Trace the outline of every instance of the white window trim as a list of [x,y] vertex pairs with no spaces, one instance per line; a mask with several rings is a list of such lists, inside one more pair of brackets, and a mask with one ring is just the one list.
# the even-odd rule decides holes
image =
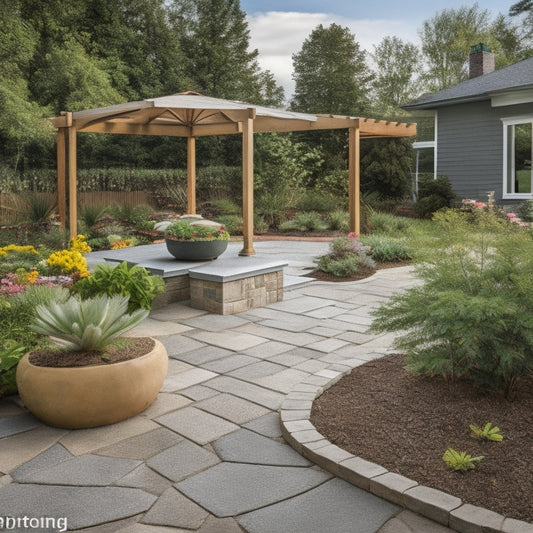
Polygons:
[[[508,142],[508,126],[517,124],[532,123],[533,128],[533,114],[527,114],[525,115],[512,117],[502,118],[503,128],[503,159],[502,163],[503,173],[503,178],[502,199],[507,199],[526,200],[533,199],[533,193],[507,193],[507,180]],[[513,150],[514,148],[514,139],[513,141]],[[533,190],[533,182],[532,184],[532,192]],[[533,181],[533,175],[532,177],[532,183]]]

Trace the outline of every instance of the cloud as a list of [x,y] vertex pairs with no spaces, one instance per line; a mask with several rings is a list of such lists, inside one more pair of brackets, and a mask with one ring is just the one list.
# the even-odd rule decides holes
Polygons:
[[377,45],[385,36],[395,35],[406,41],[418,43],[416,27],[401,20],[367,19],[356,20],[325,13],[312,13],[271,11],[273,12],[248,14],[247,18],[250,34],[250,42],[251,48],[260,50],[258,60],[261,67],[270,70],[278,83],[284,87],[287,101],[294,92],[292,55],[300,51],[305,40],[316,27],[321,24],[327,27],[333,23],[348,27],[361,47],[368,52],[373,52],[373,45]]

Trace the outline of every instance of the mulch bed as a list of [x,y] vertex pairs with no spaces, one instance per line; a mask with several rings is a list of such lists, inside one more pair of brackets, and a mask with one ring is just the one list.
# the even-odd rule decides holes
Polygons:
[[[356,368],[314,401],[311,420],[319,432],[341,448],[427,486],[455,495],[467,503],[483,507],[512,518],[533,522],[533,375],[520,382],[513,402],[495,394],[485,394],[477,391],[465,380],[451,385],[438,377],[430,378],[414,376],[404,371],[405,355],[395,354],[365,364]],[[448,470],[441,457],[448,447],[477,456],[486,456],[474,469],[464,473]],[[484,426],[489,421],[500,428],[505,439],[501,442],[480,441],[471,437],[469,425]]]
[[[33,365],[47,367],[80,367],[111,364],[137,358],[151,351],[154,347],[155,343],[151,337],[125,338],[119,339],[118,343],[109,345],[104,352],[96,351],[71,351],[63,348],[39,349],[32,352],[29,359]],[[105,359],[101,358],[103,354],[107,357]]]
[[305,274],[306,277],[312,277],[321,281],[336,282],[340,282],[357,281],[371,276],[378,270],[410,265],[412,261],[404,261],[390,262],[378,263],[375,268],[361,266],[357,273],[347,277],[337,277],[317,269]]

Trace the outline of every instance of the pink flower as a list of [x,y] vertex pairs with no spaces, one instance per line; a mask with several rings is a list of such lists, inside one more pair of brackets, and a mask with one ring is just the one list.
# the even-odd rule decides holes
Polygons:
[[507,213],[506,216],[511,219],[512,219],[516,218],[516,214],[512,213]]
[[354,232],[350,232],[348,235],[349,239],[350,238],[358,239],[360,237]]

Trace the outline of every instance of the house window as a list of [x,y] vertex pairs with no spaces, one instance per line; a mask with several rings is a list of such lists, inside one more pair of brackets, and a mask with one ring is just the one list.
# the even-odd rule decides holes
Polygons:
[[533,117],[523,117],[525,118],[507,119],[503,120],[504,126],[504,197],[509,198],[524,199],[533,198],[533,176],[532,172],[533,146]]

